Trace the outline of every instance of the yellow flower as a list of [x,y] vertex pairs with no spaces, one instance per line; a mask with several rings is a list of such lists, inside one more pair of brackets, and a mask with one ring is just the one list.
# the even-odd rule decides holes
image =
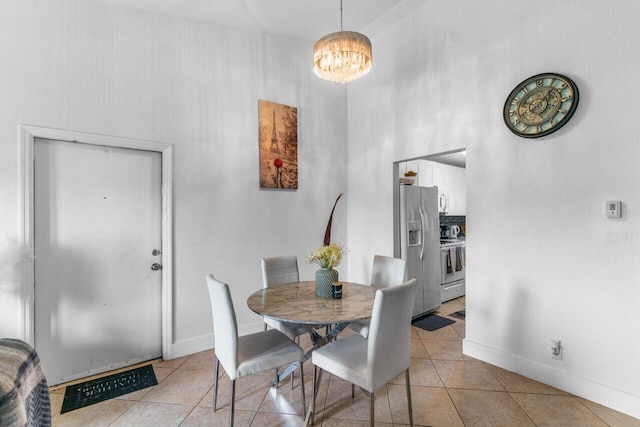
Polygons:
[[333,243],[327,246],[323,246],[315,249],[312,253],[307,256],[306,261],[308,263],[314,262],[324,268],[330,268],[337,267],[341,262],[344,251],[344,247],[335,243]]

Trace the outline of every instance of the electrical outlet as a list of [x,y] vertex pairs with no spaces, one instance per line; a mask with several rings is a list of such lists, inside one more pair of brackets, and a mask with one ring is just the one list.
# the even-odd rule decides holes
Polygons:
[[552,358],[562,360],[563,358],[563,348],[560,340],[555,339],[551,339],[551,348]]

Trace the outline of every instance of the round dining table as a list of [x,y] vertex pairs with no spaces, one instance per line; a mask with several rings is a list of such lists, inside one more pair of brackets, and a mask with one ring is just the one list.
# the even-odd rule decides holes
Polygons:
[[[305,352],[304,361],[308,360],[314,350],[330,342],[352,322],[370,318],[372,313],[376,289],[370,286],[355,283],[339,282],[342,286],[342,297],[338,299],[316,296],[316,281],[300,281],[263,288],[250,295],[247,301],[248,307],[255,313],[281,321],[307,325],[312,347]],[[275,386],[283,379],[300,366],[300,362],[295,362],[281,372],[277,372],[271,383]],[[303,425],[307,426],[312,415],[311,405],[309,407]],[[319,386],[322,376],[321,370],[316,380],[316,386]]]
[[301,281],[292,283],[263,288],[253,293],[247,300],[248,307],[258,314],[278,320],[288,322],[319,326],[320,325],[342,324],[372,317],[371,316],[376,289],[370,286],[346,282],[342,282],[342,298],[336,299],[317,296],[315,289],[315,281]]

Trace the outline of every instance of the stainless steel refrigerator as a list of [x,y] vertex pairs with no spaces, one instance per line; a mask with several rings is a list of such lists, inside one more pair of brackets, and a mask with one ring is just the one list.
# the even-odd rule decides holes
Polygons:
[[416,278],[418,283],[418,288],[412,316],[416,317],[440,308],[441,298],[440,234],[438,206],[438,187],[423,187],[408,185],[400,185],[399,192],[399,239],[400,257],[407,260],[407,279]]

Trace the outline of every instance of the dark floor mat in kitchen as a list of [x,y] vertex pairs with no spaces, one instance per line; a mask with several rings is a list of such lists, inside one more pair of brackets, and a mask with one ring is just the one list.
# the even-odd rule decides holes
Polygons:
[[449,319],[434,314],[430,314],[423,317],[415,319],[412,323],[412,325],[428,331],[434,331],[446,326],[453,324],[456,321]]
[[460,319],[462,320],[466,320],[466,316],[465,309],[458,311],[450,314],[449,316],[455,317]]
[[100,378],[69,386],[67,386],[63,402],[61,413],[67,412],[97,403],[116,397],[149,387],[157,384],[157,380],[152,365],[146,365],[141,367]]

